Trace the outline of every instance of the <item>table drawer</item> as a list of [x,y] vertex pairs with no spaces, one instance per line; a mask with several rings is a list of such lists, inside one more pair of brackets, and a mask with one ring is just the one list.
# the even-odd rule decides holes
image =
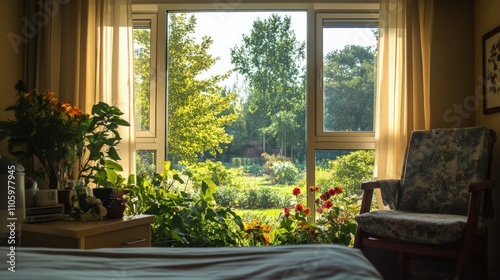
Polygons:
[[150,239],[150,228],[149,224],[146,224],[137,226],[104,233],[86,237],[81,240],[85,244],[81,244],[84,249],[107,248],[132,247],[150,247],[151,240]]

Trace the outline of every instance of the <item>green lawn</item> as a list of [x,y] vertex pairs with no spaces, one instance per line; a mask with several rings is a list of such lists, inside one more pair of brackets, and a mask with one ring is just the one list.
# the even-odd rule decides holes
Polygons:
[[[233,209],[246,223],[257,220],[263,223],[275,223],[278,219],[281,213],[283,213],[283,208],[272,208],[268,209]],[[287,185],[273,184],[267,180],[264,176],[249,176],[244,178],[246,182],[248,182],[251,188],[268,188],[274,190],[280,194],[284,196],[292,196],[292,190],[299,185]],[[305,194],[305,191],[303,187],[301,187],[302,193]]]
[[283,209],[274,208],[276,209],[252,209],[234,210],[242,219],[244,223],[250,223],[254,221],[259,221],[260,224],[267,224],[272,226],[276,226],[281,213],[283,213]]

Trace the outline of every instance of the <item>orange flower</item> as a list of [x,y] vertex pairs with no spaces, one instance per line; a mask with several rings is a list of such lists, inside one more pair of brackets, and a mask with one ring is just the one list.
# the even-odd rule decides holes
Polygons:
[[261,226],[262,231],[266,232],[270,232],[271,230],[271,226],[270,226],[266,224],[265,224]]
[[344,192],[344,188],[339,186],[334,188],[336,194],[343,193]]
[[310,192],[314,192],[319,191],[319,188],[315,186],[310,186],[309,188]]
[[298,225],[304,230],[308,230],[309,228],[309,226],[307,222],[302,222]]
[[305,215],[309,215],[310,213],[310,208],[305,208],[303,212],[304,212]]
[[53,99],[55,94],[55,92],[47,91],[49,92],[46,92],[44,97],[46,101],[49,101]]
[[269,234],[267,233],[265,233],[261,235],[263,236],[266,246],[267,244],[268,246],[271,242],[271,239]]

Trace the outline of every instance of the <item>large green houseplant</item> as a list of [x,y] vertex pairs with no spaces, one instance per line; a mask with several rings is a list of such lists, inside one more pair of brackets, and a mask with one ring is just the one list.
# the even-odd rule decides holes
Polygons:
[[84,180],[86,185],[94,184],[97,187],[113,187],[118,178],[118,172],[123,171],[122,166],[118,163],[120,157],[115,147],[121,142],[121,137],[118,130],[119,126],[129,126],[130,124],[120,116],[124,114],[116,107],[103,102],[93,105],[90,118],[88,118],[86,126],[87,128],[82,141],[78,143],[76,148],[80,162],[80,171],[78,177]]

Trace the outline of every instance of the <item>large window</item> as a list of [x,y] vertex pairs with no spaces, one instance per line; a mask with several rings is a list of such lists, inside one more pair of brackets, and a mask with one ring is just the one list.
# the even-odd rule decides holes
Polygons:
[[[144,58],[146,45],[136,41],[136,97],[138,166],[153,168],[153,164],[166,159],[183,166],[208,160],[212,162],[221,161],[226,166],[242,166],[247,174],[259,175],[266,171],[262,161],[249,159],[261,157],[263,153],[281,158],[289,158],[303,178],[294,182],[306,186],[320,184],[319,172],[326,172],[337,159],[365,161],[363,180],[371,171],[366,169],[373,165],[375,80],[376,72],[378,4],[357,4],[348,7],[344,4],[249,4],[239,3],[234,5],[189,4],[168,4],[156,6],[157,12],[135,15],[136,28],[134,34],[150,43],[149,57]],[[230,27],[241,26],[251,14],[250,23],[234,35]],[[314,210],[314,197],[309,196],[306,203]],[[349,189],[355,189],[354,177],[349,183]],[[227,58],[218,53],[225,48]],[[224,21],[221,26],[216,25],[216,21]]]

